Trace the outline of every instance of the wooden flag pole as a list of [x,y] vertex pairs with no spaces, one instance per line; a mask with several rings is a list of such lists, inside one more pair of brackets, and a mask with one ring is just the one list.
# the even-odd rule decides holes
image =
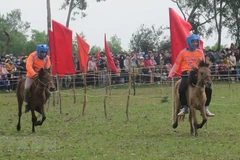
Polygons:
[[129,80],[128,84],[129,82],[128,87],[128,94],[127,99],[126,112],[127,120],[129,120],[129,106],[130,100],[131,88],[132,80],[131,75],[132,77],[131,66],[131,59],[129,59]]
[[60,106],[60,112],[62,115],[62,110],[61,101],[61,97],[60,88],[59,77],[57,73],[57,81],[58,95],[58,103]]
[[[106,106],[106,102],[108,94],[108,84],[109,86],[108,81],[108,74],[106,74],[106,90],[104,100],[104,112],[106,120],[107,118],[107,113]],[[107,64],[107,69],[106,73],[108,73],[109,69],[108,70],[108,66]]]
[[86,96],[87,90],[87,89],[86,85],[87,87],[86,82],[86,73],[83,73],[84,77],[84,100],[83,105],[82,116],[86,115],[85,114],[86,105],[87,99],[87,94]]
[[76,102],[76,88],[75,85],[76,87],[75,83],[75,79],[76,77],[74,73],[73,78],[73,87],[74,101],[74,105]]

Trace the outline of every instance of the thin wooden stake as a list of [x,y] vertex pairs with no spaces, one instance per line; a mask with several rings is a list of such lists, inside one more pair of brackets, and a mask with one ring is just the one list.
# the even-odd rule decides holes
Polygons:
[[[106,102],[108,94],[108,84],[109,86],[108,81],[108,74],[106,74],[106,90],[104,100],[104,112],[106,120],[107,118],[107,113],[106,106]],[[108,73],[108,66],[107,68],[107,72],[105,73]]]
[[87,99],[87,94],[86,96],[87,90],[86,77],[86,73],[83,73],[84,77],[84,99],[82,112],[82,116],[86,115],[85,114],[86,105]]
[[60,106],[60,112],[62,115],[62,111],[61,100],[61,96],[60,89],[59,76],[57,76],[57,81],[58,95],[58,103]]
[[135,68],[133,66],[133,88],[134,94],[133,94],[135,97],[136,93],[136,79]]
[[74,105],[76,102],[76,91],[75,78],[77,76],[73,75],[73,87],[74,101]]
[[132,77],[131,64],[131,59],[129,59],[129,80],[128,84],[129,82],[128,87],[128,95],[127,99],[126,112],[127,120],[129,120],[129,106],[130,100],[131,88],[132,80],[131,75]]

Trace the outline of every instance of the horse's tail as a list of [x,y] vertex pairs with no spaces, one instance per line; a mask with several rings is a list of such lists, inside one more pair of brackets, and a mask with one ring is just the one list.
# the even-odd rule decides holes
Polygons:
[[17,85],[16,92],[17,97],[20,98],[22,96],[21,93],[21,87],[23,84],[26,78],[21,78],[23,79],[20,79]]

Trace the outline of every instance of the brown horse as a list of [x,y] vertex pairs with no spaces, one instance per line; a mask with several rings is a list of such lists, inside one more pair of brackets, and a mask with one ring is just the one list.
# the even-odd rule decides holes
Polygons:
[[[39,125],[43,125],[42,124],[46,118],[45,114],[44,105],[50,96],[48,89],[50,89],[50,91],[53,91],[55,88],[53,81],[53,79],[49,71],[45,69],[41,69],[39,72],[38,76],[35,77],[33,82],[30,88],[30,91],[29,91],[31,95],[29,98],[29,109],[31,110],[32,116],[32,132],[35,132],[35,126]],[[20,131],[21,127],[20,123],[21,119],[22,111],[22,106],[24,99],[24,85],[26,78],[22,78],[19,82],[17,89],[17,94],[16,92],[18,103],[18,119],[17,130]],[[42,119],[41,121],[37,121],[37,118],[35,114],[35,110],[36,111],[42,115]]]
[[[190,123],[190,131],[193,136],[198,136],[197,129],[202,128],[205,123],[207,122],[206,109],[205,105],[206,101],[206,97],[205,88],[207,83],[211,83],[211,72],[209,68],[210,67],[210,63],[208,62],[200,61],[198,65],[198,69],[195,68],[189,72],[188,84],[188,88],[186,93],[188,106],[190,109],[189,119]],[[173,118],[173,123],[172,127],[177,129],[178,123],[178,119],[184,119],[184,116],[178,116],[179,110],[180,112],[181,107],[178,90],[181,80],[181,79],[176,82],[174,90],[175,96],[175,100]],[[200,110],[202,118],[202,123],[198,124],[196,116],[196,110]]]

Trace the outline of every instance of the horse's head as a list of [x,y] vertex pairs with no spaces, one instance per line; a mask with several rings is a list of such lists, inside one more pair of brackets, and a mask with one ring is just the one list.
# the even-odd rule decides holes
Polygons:
[[199,61],[198,66],[198,68],[195,68],[189,72],[189,84],[193,86],[199,85],[201,86],[212,83],[211,78],[210,64],[207,60],[206,62],[204,61]]
[[38,76],[40,82],[47,88],[51,91],[54,91],[56,87],[55,87],[53,79],[51,74],[49,70],[45,69],[41,68],[43,69],[40,69]]
[[212,83],[211,78],[210,62],[208,61],[204,62],[206,61],[201,60],[200,62],[199,60],[198,67],[198,72],[197,77],[201,84],[202,83],[205,85],[211,83]]

